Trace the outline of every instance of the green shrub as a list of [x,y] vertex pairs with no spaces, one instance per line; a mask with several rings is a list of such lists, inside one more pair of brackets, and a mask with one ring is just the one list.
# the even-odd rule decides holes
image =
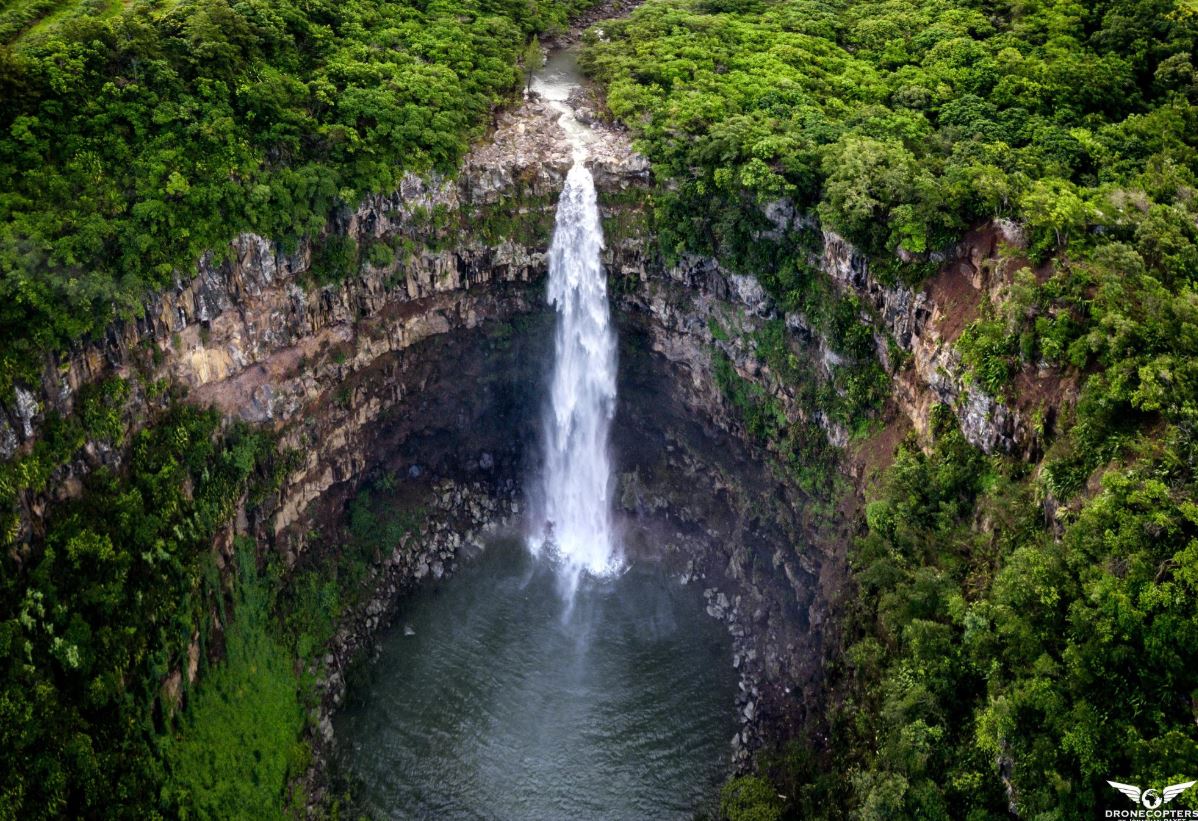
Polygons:
[[340,283],[358,272],[358,245],[349,235],[330,234],[315,243],[312,254],[311,273],[317,283],[323,285]]
[[253,545],[242,545],[237,553],[238,573],[234,607],[225,622],[223,661],[205,670],[197,686],[189,693],[187,706],[170,741],[165,745],[171,798],[181,809],[184,817],[207,819],[227,818],[232,808],[245,817],[282,818],[287,780],[304,761],[298,736],[305,722],[297,694],[298,685],[289,651],[274,638],[275,626],[270,614],[270,580],[261,578],[256,570]]
[[721,816],[729,821],[781,821],[783,804],[768,781],[760,777],[748,775],[734,778],[725,783],[721,791],[720,810]]

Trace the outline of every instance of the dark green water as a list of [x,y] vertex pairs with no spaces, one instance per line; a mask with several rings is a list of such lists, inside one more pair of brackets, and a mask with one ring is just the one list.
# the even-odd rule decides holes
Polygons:
[[722,626],[705,615],[697,593],[649,569],[634,567],[620,578],[600,583],[584,581],[569,611],[557,590],[554,572],[543,560],[533,560],[519,544],[498,543],[448,582],[414,596],[383,644],[382,653],[334,723],[344,764],[359,782],[366,809],[379,818],[570,819],[690,818],[698,808],[710,807],[727,765],[736,679],[730,664],[730,641]]

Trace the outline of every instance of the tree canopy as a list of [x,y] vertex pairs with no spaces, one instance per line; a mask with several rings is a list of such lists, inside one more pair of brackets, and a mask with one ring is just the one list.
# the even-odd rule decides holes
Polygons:
[[530,33],[562,26],[575,1],[440,0],[421,2],[203,0],[157,3],[139,1],[97,11],[86,5],[60,9],[40,24],[14,25],[14,16],[44,14],[49,10],[33,2],[10,6],[0,18],[0,37],[7,31],[11,41],[0,46],[0,382],[5,387],[19,374],[28,375],[34,354],[62,348],[118,318],[136,316],[146,292],[190,275],[203,252],[222,249],[237,232],[252,231],[285,243],[321,230],[334,208],[354,205],[365,193],[393,189],[405,170],[452,170],[497,104],[520,86],[518,60]]

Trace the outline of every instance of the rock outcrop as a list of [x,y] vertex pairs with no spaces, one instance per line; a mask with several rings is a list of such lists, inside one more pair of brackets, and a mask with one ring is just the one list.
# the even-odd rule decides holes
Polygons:
[[[966,321],[976,315],[978,306],[1000,282],[1009,282],[1013,267],[998,260],[998,243],[1021,248],[1024,241],[1014,224],[996,223],[994,231],[979,231],[956,247],[942,263],[942,274],[923,287],[915,288],[898,283],[886,285],[871,273],[867,258],[833,230],[822,230],[822,252],[817,264],[842,291],[857,294],[874,313],[865,319],[873,325],[877,355],[894,375],[895,398],[919,431],[926,433],[932,403],[943,403],[955,411],[966,439],[986,452],[1029,455],[1041,446],[1031,421],[1018,408],[1002,402],[968,381],[964,365],[954,344]],[[890,350],[891,341],[909,357],[909,367],[898,367]]]

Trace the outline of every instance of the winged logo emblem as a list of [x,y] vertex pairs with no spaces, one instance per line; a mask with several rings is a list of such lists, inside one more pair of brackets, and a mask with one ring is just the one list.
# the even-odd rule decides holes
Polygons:
[[1164,787],[1160,792],[1154,789],[1141,790],[1138,786],[1108,780],[1108,784],[1125,795],[1134,803],[1143,805],[1146,809],[1155,809],[1164,803],[1168,803],[1198,782],[1198,781],[1189,781]]

